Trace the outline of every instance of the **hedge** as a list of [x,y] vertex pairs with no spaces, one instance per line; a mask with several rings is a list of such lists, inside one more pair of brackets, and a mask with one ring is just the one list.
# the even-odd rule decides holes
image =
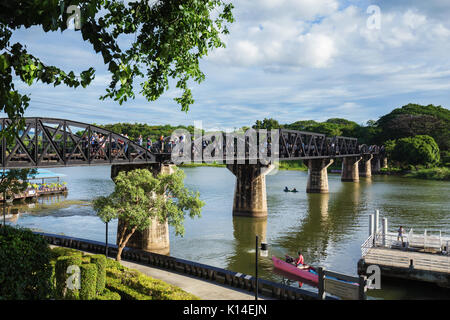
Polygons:
[[97,266],[97,279],[96,292],[99,293],[103,292],[105,288],[106,278],[106,257],[103,255],[92,255],[90,261]]
[[51,259],[51,252],[45,239],[39,235],[33,234],[30,230],[6,226],[0,227],[0,299],[11,300],[28,300],[47,299],[51,297],[52,293],[52,267],[50,263]]
[[[197,297],[184,291],[176,286],[170,285],[160,280],[154,279],[143,274],[136,270],[126,268],[121,264],[115,260],[109,259],[102,255],[78,255],[69,250],[71,256],[57,258],[65,261],[68,259],[76,259],[79,266],[83,270],[81,276],[82,282],[79,297],[81,299],[115,300],[197,300]],[[90,268],[93,274],[94,268],[86,266],[95,266],[96,276],[94,281],[93,275],[87,273],[86,268]],[[86,284],[82,285],[84,281],[88,281],[90,285]],[[65,251],[61,250],[58,252],[65,255]],[[95,296],[92,292],[95,283]]]
[[121,295],[116,292],[110,291],[109,289],[105,288],[103,292],[101,294],[97,295],[96,300],[121,300]]
[[[55,298],[59,299],[78,300],[80,297],[80,293],[76,286],[72,289],[67,286],[67,281],[74,273],[71,274],[67,273],[69,266],[76,266],[80,267],[82,264],[82,257],[78,255],[71,256],[64,256],[57,258],[55,266]],[[71,282],[75,285],[75,281]],[[75,280],[77,278],[71,278]]]
[[123,300],[153,300],[150,296],[143,294],[123,284],[120,279],[110,278],[109,277],[106,285],[108,289],[114,292],[118,293]]
[[199,298],[173,285],[167,284],[166,282],[149,277],[135,270],[129,269],[123,270],[123,271],[115,269],[107,269],[107,273],[108,281],[115,280],[115,284],[119,280],[121,284],[135,291],[150,297],[154,300],[198,300]]
[[89,264],[82,264],[80,267],[81,275],[81,279],[80,300],[92,300],[96,298],[97,294],[97,265],[91,263]]

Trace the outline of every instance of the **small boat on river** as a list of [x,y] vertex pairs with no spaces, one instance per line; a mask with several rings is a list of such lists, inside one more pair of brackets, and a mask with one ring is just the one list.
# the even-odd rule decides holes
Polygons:
[[[307,268],[303,269],[298,268],[294,265],[285,261],[281,260],[274,256],[272,256],[272,260],[275,268],[285,272],[296,277],[309,284],[318,287],[318,274],[317,270],[313,267],[309,266]],[[332,277],[325,277],[327,278],[337,280],[358,285],[357,283],[350,282]]]
[[302,269],[298,268],[294,265],[277,258],[277,257],[273,256],[272,259],[275,268],[276,268],[285,272],[289,274],[291,274],[305,281],[315,285],[316,287],[318,284],[318,274],[314,268],[310,266],[306,269]]

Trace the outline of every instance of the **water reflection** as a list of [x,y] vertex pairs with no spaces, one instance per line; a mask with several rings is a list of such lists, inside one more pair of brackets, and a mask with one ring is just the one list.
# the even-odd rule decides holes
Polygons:
[[301,250],[307,261],[312,264],[322,261],[327,257],[329,247],[338,242],[347,235],[351,233],[358,216],[360,212],[359,208],[363,186],[362,188],[359,183],[343,183],[339,191],[334,194],[307,194],[306,197],[307,204],[306,213],[301,220],[295,222],[295,227],[291,227],[288,232],[278,238],[278,245],[284,248],[291,254]]
[[258,219],[246,217],[233,216],[233,234],[234,240],[233,253],[227,260],[228,270],[237,270],[246,274],[255,275],[255,254],[256,236],[258,236],[260,241],[265,242],[267,238],[267,218],[260,218]]

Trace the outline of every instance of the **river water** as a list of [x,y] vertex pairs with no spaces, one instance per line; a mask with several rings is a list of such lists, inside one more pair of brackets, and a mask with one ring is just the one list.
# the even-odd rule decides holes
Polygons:
[[[368,216],[379,209],[380,217],[387,217],[390,231],[395,231],[400,224],[408,231],[412,226],[415,232],[441,232],[450,235],[450,186],[448,182],[433,181],[387,176],[375,176],[370,179],[361,179],[360,183],[342,183],[338,174],[329,174],[329,194],[306,194],[307,173],[299,171],[281,171],[266,178],[269,217],[264,221],[232,216],[232,209],[235,178],[227,169],[207,167],[184,168],[186,175],[185,185],[191,189],[200,191],[201,199],[206,202],[201,218],[185,220],[185,237],[176,237],[171,228],[170,233],[170,255],[251,275],[255,274],[255,234],[264,237],[269,244],[269,255],[259,259],[259,276],[269,280],[298,285],[273,272],[271,256],[284,257],[285,253],[294,256],[298,249],[302,250],[306,263],[323,266],[330,270],[356,276],[358,261],[361,255],[360,247],[368,235]],[[110,166],[55,168],[54,172],[65,174],[69,193],[65,196],[56,196],[39,199],[38,203],[15,205],[19,213],[9,223],[42,231],[101,241],[105,240],[105,227],[92,209],[91,202],[95,197],[111,193],[115,185],[110,178]],[[371,290],[367,293],[371,299],[450,299],[450,291],[430,285],[399,281],[386,280],[381,284],[382,290]],[[110,223],[109,239],[116,239],[117,220]],[[283,193],[284,186],[298,189],[298,193]],[[303,288],[312,289],[304,284]]]

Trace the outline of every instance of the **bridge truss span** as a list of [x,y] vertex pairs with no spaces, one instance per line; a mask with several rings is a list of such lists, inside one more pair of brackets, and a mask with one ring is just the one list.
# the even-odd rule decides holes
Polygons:
[[[149,150],[128,138],[95,125],[64,119],[36,117],[32,118],[24,118],[24,127],[12,139],[0,138],[1,161],[2,168],[30,168],[93,165],[126,164],[177,163],[201,162],[236,163],[241,164],[258,162],[264,165],[268,165],[276,161],[313,160],[356,157],[384,152],[377,146],[358,145],[357,138],[336,136],[332,137],[317,133],[282,129],[270,130],[249,130],[244,133],[228,133],[220,132],[203,134],[199,137],[185,139],[181,142],[179,134],[175,133],[163,141],[159,141]],[[0,132],[13,124],[9,118],[1,118],[0,123]]]
[[[94,125],[64,119],[44,118],[37,117],[35,118],[24,118],[25,127],[17,133],[13,139],[2,138],[0,142],[1,156],[1,167],[6,168],[26,168],[95,165],[138,163],[157,163],[157,156],[141,146],[119,134],[106,130]],[[3,118],[0,123],[2,131],[11,125],[11,119]]]
[[280,131],[280,160],[305,160],[310,159],[333,158],[356,156],[360,155],[361,153],[359,149],[357,138],[343,137],[339,136],[329,137],[323,134],[282,129]]

